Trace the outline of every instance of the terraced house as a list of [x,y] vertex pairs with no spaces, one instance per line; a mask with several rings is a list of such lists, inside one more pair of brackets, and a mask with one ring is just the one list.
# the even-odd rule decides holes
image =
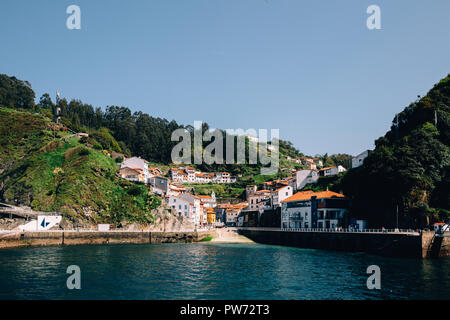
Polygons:
[[282,205],[281,218],[281,228],[287,228],[300,229],[304,228],[327,229],[346,228],[348,224],[349,199],[343,195],[332,191],[322,191],[318,192],[308,191],[303,191],[295,194],[288,198],[281,201]]
[[183,168],[171,168],[170,172],[172,181],[176,183],[220,183],[218,184],[227,183],[232,183],[236,182],[236,178],[231,176],[230,172],[220,172],[212,173],[197,171],[191,167],[185,167]]

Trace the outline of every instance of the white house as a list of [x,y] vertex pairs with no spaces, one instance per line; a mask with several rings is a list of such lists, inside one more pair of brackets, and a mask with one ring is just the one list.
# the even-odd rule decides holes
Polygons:
[[262,203],[268,201],[266,202],[270,202],[271,194],[270,190],[261,190],[259,191],[254,192],[256,193],[251,193],[247,195],[248,209],[249,211],[253,211],[260,210],[261,206]]
[[186,218],[190,222],[195,225],[199,225],[201,221],[200,220],[200,212],[201,208],[199,200],[195,201],[195,199],[189,199],[183,195],[177,196],[170,196],[167,201],[169,206],[173,209],[171,210],[177,213],[177,214]]
[[345,172],[346,170],[343,166],[339,165],[338,167],[327,167],[320,170],[319,173],[320,176],[331,176],[336,175],[342,172]]
[[299,192],[288,198],[282,201],[281,218],[281,227],[299,229],[304,228],[327,229],[335,229],[341,227],[346,227],[345,223],[349,208],[349,200],[344,195],[330,191],[322,191],[318,192],[308,191]]
[[202,202],[205,208],[212,208],[216,207],[217,203],[216,202],[216,197],[214,191],[213,193],[212,191],[211,196],[205,195],[198,195],[194,197],[198,198]]
[[[144,181],[145,183],[149,183],[149,179],[151,176],[149,173],[148,165],[148,161],[145,160],[139,157],[133,157],[127,159],[120,164],[120,166],[121,170],[127,168],[135,170],[140,171],[143,176]],[[127,179],[126,175],[125,175],[124,179]]]
[[290,186],[284,186],[286,187],[282,187],[272,192],[272,205],[274,208],[277,207],[281,206],[281,202],[285,199],[293,195],[293,188]]
[[356,168],[362,165],[364,161],[365,158],[367,158],[370,152],[370,150],[365,150],[365,151],[356,156],[352,158],[352,168]]
[[300,170],[296,171],[295,176],[296,186],[296,190],[300,190],[306,186],[308,184],[316,183],[319,179],[319,175],[317,171],[315,170],[307,169],[303,169],[305,170]]
[[187,167],[183,168],[171,168],[171,177],[173,182],[178,183],[232,183],[236,182],[236,178],[231,176],[230,173],[226,172],[209,173],[207,172],[195,171],[195,169],[191,167]]

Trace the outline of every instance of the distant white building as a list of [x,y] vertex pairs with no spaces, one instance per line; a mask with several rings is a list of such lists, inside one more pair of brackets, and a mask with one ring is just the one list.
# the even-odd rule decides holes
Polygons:
[[200,195],[194,196],[199,199],[200,199],[203,204],[205,208],[212,208],[216,207],[217,204],[216,199],[215,192],[212,192],[210,196],[206,195]]
[[296,171],[295,176],[295,180],[296,190],[300,190],[302,189],[308,184],[316,183],[319,179],[319,175],[317,171],[315,170],[307,169],[303,169],[305,170],[300,170]]
[[274,208],[277,207],[281,206],[281,202],[285,199],[293,195],[293,188],[290,186],[284,186],[286,187],[282,187],[272,192],[272,205]]
[[261,209],[262,208],[260,207],[265,205],[265,203],[270,203],[271,194],[270,190],[262,190],[251,193],[247,195],[248,209],[250,211],[256,211]]
[[347,171],[343,166],[340,165],[336,167],[329,167],[319,170],[319,176],[331,176],[339,174],[339,173]]
[[187,220],[195,225],[199,225],[201,222],[201,207],[199,199],[195,199],[192,195],[182,194],[178,196],[171,196],[166,200],[170,208],[180,216],[184,216]]
[[161,196],[167,195],[171,195],[170,182],[169,184],[168,178],[163,177],[155,175],[154,176],[150,174],[151,176],[148,180],[149,185],[153,186],[152,187],[152,192]]
[[[120,164],[121,171],[120,174],[122,178],[133,181],[136,181],[137,177],[133,173],[132,171],[140,173],[141,177],[138,178],[138,181],[141,181],[145,183],[149,183],[149,178],[152,176],[149,174],[148,161],[139,157],[133,157],[127,159]],[[132,169],[130,170],[125,170],[125,168]]]
[[346,219],[349,209],[349,200],[344,195],[329,191],[322,191],[318,192],[308,191],[301,191],[282,201],[281,228],[292,228],[299,229],[306,228],[329,229],[333,229],[345,227]]
[[231,176],[231,174],[227,172],[220,172],[212,173],[197,171],[191,167],[187,167],[183,168],[171,168],[170,172],[172,181],[176,183],[220,183],[218,184],[227,183],[232,183],[236,182],[236,178]]
[[352,158],[352,168],[356,168],[362,165],[364,161],[365,158],[367,158],[370,152],[370,150],[365,150],[365,151],[356,156]]

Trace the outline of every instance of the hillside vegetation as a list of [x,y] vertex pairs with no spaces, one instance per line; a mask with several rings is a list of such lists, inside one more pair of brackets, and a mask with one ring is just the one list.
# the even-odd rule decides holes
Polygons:
[[104,222],[117,224],[134,222],[144,224],[151,223],[153,219],[151,210],[159,206],[160,199],[148,194],[147,187],[119,180],[116,176],[119,167],[103,150],[99,150],[82,143],[76,138],[64,132],[49,119],[41,115],[0,107],[0,188],[0,199],[5,202],[31,206],[34,210],[45,211],[61,211],[65,219],[79,225],[83,225]]
[[450,76],[447,76],[432,88],[426,96],[411,104],[396,116],[393,120],[391,128],[384,136],[375,141],[376,148],[364,162],[362,166],[347,173],[336,188],[342,188],[346,195],[353,197],[353,212],[363,218],[369,219],[375,226],[396,226],[396,219],[397,207],[399,212],[399,225],[405,227],[423,227],[434,221],[444,221],[449,218],[450,208],[450,155],[449,151],[450,131]]

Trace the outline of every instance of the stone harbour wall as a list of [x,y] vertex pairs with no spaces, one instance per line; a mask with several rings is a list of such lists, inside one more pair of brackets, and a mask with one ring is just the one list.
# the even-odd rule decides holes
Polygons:
[[191,232],[139,232],[113,231],[109,232],[89,231],[62,231],[40,232],[20,232],[9,234],[0,235],[0,248],[24,247],[33,246],[68,245],[99,244],[114,244],[133,243],[137,244],[182,243],[190,243],[200,241],[207,237],[215,234],[214,230]]
[[338,251],[357,252],[363,252],[385,256],[409,258],[419,258],[450,257],[450,237],[435,237],[433,232],[424,232],[420,235],[395,233],[347,233],[325,232],[308,232],[282,231],[278,229],[270,230],[258,230],[256,227],[255,230],[245,229],[239,230],[240,234],[258,243],[298,247],[302,248],[319,249]]

